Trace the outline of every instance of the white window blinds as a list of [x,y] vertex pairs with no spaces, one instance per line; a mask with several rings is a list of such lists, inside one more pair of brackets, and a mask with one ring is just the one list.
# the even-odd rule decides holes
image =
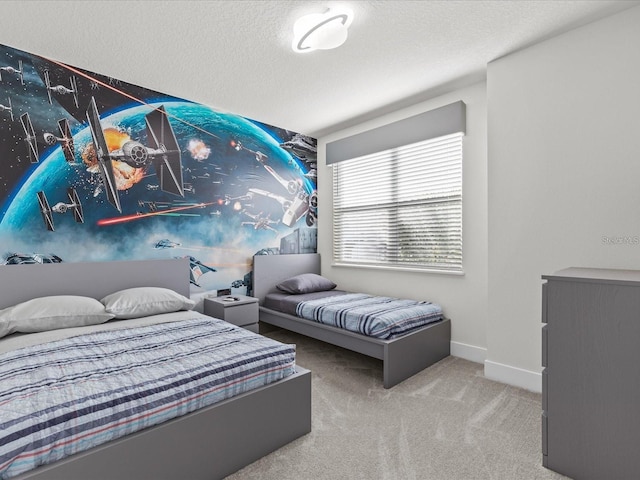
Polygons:
[[456,133],[340,162],[333,165],[333,240],[334,264],[398,267],[462,272],[462,133]]

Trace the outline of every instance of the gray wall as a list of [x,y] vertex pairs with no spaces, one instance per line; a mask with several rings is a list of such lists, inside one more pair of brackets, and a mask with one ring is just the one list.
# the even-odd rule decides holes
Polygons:
[[488,67],[489,241],[489,319],[487,331],[487,360],[485,372],[489,377],[538,389],[540,384],[541,354],[540,317],[540,276],[570,266],[640,269],[640,120],[640,6],[562,35],[490,63]]

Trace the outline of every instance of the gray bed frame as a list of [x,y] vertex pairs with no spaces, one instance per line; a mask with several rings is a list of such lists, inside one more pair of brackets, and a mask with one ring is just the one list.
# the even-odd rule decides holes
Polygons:
[[[52,464],[40,467],[15,477],[14,480],[86,480],[132,480],[221,479],[310,431],[311,427],[311,373],[297,366],[297,373],[282,380],[153,427],[138,432]],[[0,267],[0,309],[37,297],[53,295],[83,295],[99,299],[110,293],[125,288],[148,286],[168,288],[189,297],[189,259],[169,259],[144,261],[15,265]]]
[[259,299],[259,317],[260,321],[292,331],[378,359],[383,360],[383,380],[384,388],[390,388],[440,360],[450,355],[450,336],[451,326],[448,318],[392,340],[378,339],[296,317],[267,308],[262,305],[267,294],[278,291],[275,286],[278,282],[302,273],[320,273],[320,254],[291,254],[289,255],[255,255],[253,267],[253,295]]

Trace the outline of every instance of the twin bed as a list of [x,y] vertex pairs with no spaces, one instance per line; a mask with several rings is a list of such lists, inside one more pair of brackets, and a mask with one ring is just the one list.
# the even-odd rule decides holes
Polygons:
[[[320,275],[320,254],[297,254],[293,255],[254,255],[253,286],[253,295],[259,299],[260,321],[289,330],[382,360],[383,364],[383,384],[385,388],[390,388],[449,355],[450,351],[450,320],[437,312],[429,302],[413,302],[401,300],[395,302],[412,303],[407,308],[413,309],[406,316],[411,318],[401,320],[403,327],[397,331],[375,326],[369,321],[372,315],[360,315],[361,319],[353,320],[347,317],[349,310],[373,313],[379,310],[377,306],[363,306],[363,302],[371,302],[363,295],[351,294],[357,306],[334,309],[331,320],[336,326],[317,321],[327,321],[324,310],[329,309],[321,303],[335,301],[339,296],[333,297],[331,286],[319,294],[325,297],[317,300],[315,292],[308,295],[286,295],[276,286],[289,283],[291,279],[309,274]],[[306,309],[311,313],[310,317],[319,317],[314,320],[300,318]],[[345,329],[349,323],[355,324],[353,331]],[[397,316],[387,323],[392,324],[397,321]],[[370,336],[377,333],[383,338]],[[384,302],[396,300],[383,298]]]
[[[189,310],[189,265],[186,259],[151,261],[22,265],[0,268],[0,330],[5,329],[0,348],[0,478],[27,479],[211,479],[222,478],[311,430],[311,373],[295,365],[295,346],[283,344]],[[43,328],[42,310],[64,309],[79,302],[82,312],[80,325],[61,329]],[[71,316],[56,317],[57,312],[45,311],[46,322],[68,322]],[[184,301],[185,305],[180,311],[164,312],[165,302]],[[107,322],[96,306],[104,303],[108,308]],[[64,302],[52,302],[49,296],[65,296]],[[139,307],[149,300],[150,311]],[[34,333],[11,333],[14,328]]]

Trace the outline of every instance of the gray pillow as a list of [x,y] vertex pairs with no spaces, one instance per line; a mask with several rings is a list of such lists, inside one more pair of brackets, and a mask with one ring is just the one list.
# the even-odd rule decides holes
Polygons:
[[0,310],[0,337],[16,332],[29,333],[41,332],[58,329],[100,324],[114,318],[114,314],[106,312],[104,305],[97,300],[89,297],[66,295],[39,297],[2,310]]
[[191,310],[195,305],[195,301],[185,297],[172,290],[159,287],[136,287],[118,291],[104,297],[101,301],[104,305],[107,312],[114,314],[116,319],[129,319],[165,313],[175,312],[181,310]]
[[312,293],[315,292],[333,290],[336,286],[336,284],[330,280],[316,274],[310,273],[305,273],[287,279],[276,285],[276,288],[284,292],[294,294]]

